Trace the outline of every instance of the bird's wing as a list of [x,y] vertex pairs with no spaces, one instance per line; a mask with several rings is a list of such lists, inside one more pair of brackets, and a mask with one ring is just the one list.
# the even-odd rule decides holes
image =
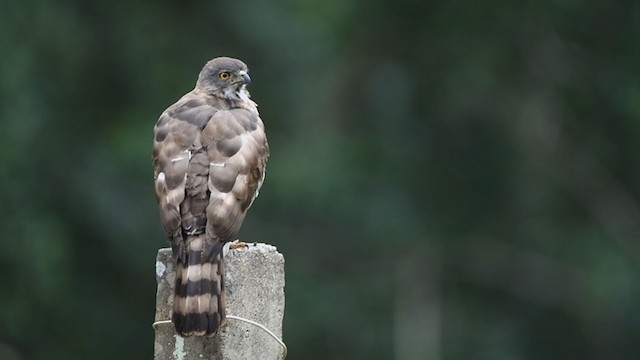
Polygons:
[[256,111],[241,109],[222,110],[214,114],[204,128],[201,137],[202,144],[206,148],[209,165],[208,188],[210,192],[210,200],[207,209],[207,233],[218,237],[223,241],[230,241],[234,239],[244,219],[246,212],[257,195],[265,176],[265,169],[269,151],[263,124]]
[[205,209],[207,205],[207,187],[208,161],[198,161],[196,154],[203,151],[200,140],[202,129],[218,110],[204,99],[190,92],[162,113],[154,129],[154,136],[153,157],[155,181],[155,190],[160,209],[162,225],[171,242],[175,255],[184,254],[184,244],[183,239],[184,235],[203,233],[206,225]]

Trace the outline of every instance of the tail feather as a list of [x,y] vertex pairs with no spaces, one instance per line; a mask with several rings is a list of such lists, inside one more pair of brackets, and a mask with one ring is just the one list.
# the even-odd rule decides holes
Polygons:
[[187,240],[186,258],[184,262],[178,257],[176,269],[176,281],[172,319],[177,333],[183,336],[213,336],[219,331],[225,318],[224,279],[224,271],[222,254],[223,244],[219,243],[212,245],[205,240],[205,233]]

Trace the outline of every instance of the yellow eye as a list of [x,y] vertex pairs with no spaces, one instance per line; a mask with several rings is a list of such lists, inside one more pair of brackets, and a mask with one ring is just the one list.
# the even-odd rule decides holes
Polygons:
[[221,80],[227,80],[231,77],[230,76],[229,72],[220,72],[219,75],[218,75]]

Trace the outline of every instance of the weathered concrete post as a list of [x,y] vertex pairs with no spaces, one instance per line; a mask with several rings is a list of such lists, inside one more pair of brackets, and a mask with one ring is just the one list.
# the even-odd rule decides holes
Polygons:
[[[154,351],[154,360],[225,360],[282,359],[285,353],[282,346],[263,329],[235,319],[229,318],[219,334],[212,338],[204,337],[194,337],[184,338],[176,334],[173,325],[170,321],[173,298],[175,275],[175,265],[170,249],[159,249],[156,265],[157,287],[156,311],[154,328],[156,333]],[[284,312],[284,258],[273,245],[261,244],[248,244],[248,248],[229,250],[225,256],[225,278],[227,309],[227,314],[244,318],[262,324],[281,339],[282,335],[282,323]]]

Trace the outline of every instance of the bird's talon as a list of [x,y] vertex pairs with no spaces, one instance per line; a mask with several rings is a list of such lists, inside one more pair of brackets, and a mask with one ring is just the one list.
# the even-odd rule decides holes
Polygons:
[[240,240],[235,240],[229,244],[229,249],[237,249],[248,248],[249,246],[247,243],[239,241]]

